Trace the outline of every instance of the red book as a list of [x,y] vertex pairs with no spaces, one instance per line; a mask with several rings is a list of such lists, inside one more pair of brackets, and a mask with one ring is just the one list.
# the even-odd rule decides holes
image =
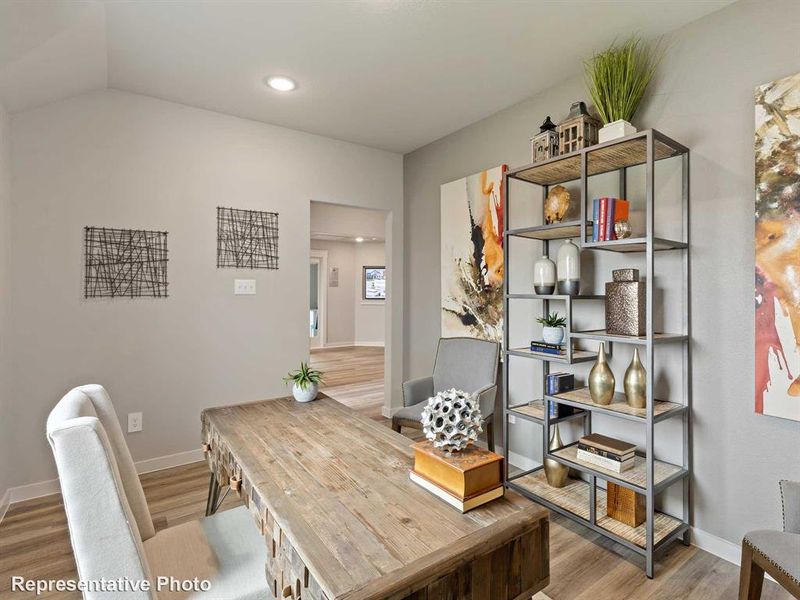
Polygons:
[[600,215],[599,220],[599,241],[606,241],[606,225],[608,205],[608,197],[600,197],[600,206],[599,211]]

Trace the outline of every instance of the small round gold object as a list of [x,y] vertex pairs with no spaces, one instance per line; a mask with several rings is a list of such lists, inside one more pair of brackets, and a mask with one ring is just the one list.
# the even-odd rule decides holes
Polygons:
[[615,234],[617,239],[624,239],[629,238],[632,234],[632,229],[630,224],[628,220],[622,220],[614,222],[614,228]]
[[544,208],[545,224],[551,224],[561,222],[566,215],[570,205],[570,193],[563,185],[555,185],[549,192],[544,203]]

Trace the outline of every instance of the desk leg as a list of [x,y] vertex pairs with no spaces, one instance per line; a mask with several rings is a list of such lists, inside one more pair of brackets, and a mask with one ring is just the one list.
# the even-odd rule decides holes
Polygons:
[[216,512],[220,488],[215,472],[211,472],[209,486],[205,516],[207,517],[212,515]]

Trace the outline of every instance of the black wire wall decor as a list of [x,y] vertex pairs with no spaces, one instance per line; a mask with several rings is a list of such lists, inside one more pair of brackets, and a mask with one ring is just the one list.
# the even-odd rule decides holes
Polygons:
[[85,265],[84,294],[85,298],[120,297],[167,297],[167,265],[168,259],[167,232],[97,227],[85,227]]
[[217,212],[217,268],[278,269],[278,213],[218,207]]

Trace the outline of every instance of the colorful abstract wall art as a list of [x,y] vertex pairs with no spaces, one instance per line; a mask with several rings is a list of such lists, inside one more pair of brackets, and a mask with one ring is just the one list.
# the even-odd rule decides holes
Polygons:
[[503,176],[505,165],[441,185],[441,317],[443,337],[465,336],[501,342],[503,328],[503,283],[504,273],[503,218],[504,203]]
[[800,73],[757,87],[755,91],[755,168],[756,201],[755,220],[755,275],[756,325],[755,401],[757,413],[800,421]]

